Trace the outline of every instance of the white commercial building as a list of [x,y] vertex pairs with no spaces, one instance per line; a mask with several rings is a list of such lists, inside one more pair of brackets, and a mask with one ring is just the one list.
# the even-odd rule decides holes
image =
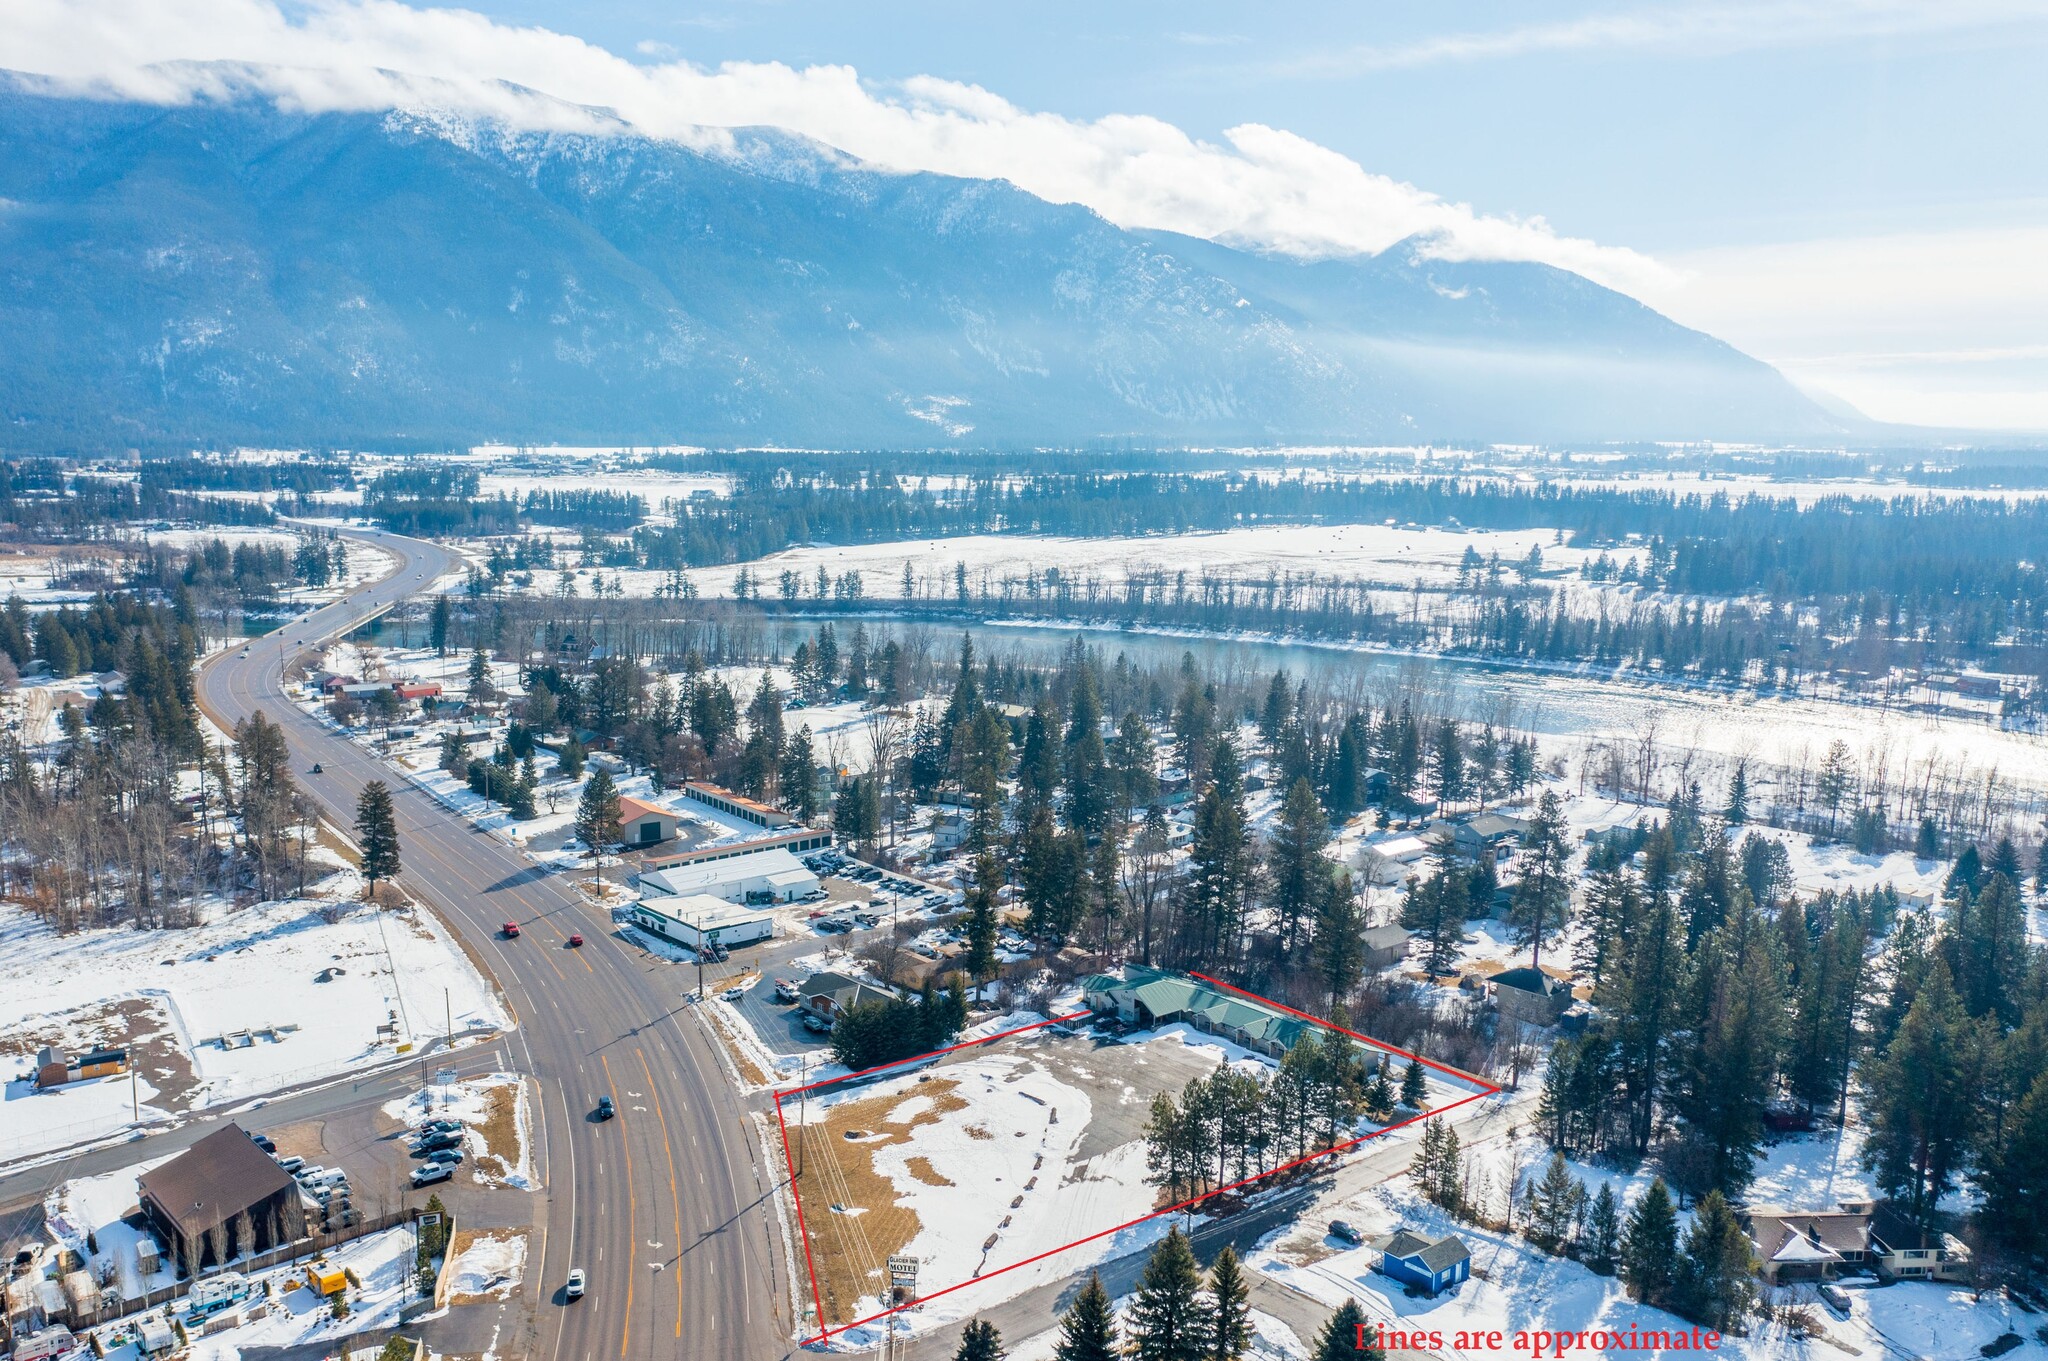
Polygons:
[[690,895],[643,899],[628,910],[635,925],[696,951],[709,941],[729,949],[768,939],[773,935],[772,915],[768,908],[745,906],[707,895]]
[[637,881],[644,898],[668,898],[703,894],[736,902],[791,902],[819,888],[819,880],[789,851],[778,847],[719,859],[697,860],[641,874]]

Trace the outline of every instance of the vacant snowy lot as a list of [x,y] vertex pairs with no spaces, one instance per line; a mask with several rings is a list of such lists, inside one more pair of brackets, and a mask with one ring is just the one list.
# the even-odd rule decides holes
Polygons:
[[[206,906],[202,924],[189,930],[139,931],[112,927],[61,936],[18,908],[0,908],[0,1062],[10,1079],[0,1117],[0,1158],[18,1157],[115,1132],[136,1116],[160,1118],[325,1077],[392,1058],[396,1042],[437,1040],[451,1011],[456,1032],[509,1023],[488,985],[442,927],[424,910],[379,911],[354,900],[358,882],[352,873],[337,873],[314,887],[313,896],[238,909],[218,902]],[[135,1048],[139,1075],[132,1098],[128,1077],[105,1078],[40,1092],[16,1076],[44,1043],[76,1051],[101,1043]]]

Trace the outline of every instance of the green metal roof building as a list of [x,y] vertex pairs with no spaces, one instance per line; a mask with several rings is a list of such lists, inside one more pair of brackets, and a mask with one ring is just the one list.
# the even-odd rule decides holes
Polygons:
[[1082,980],[1083,1002],[1096,1013],[1113,1014],[1126,1023],[1141,1028],[1181,1022],[1273,1058],[1284,1056],[1305,1033],[1316,1027],[1314,1023],[1242,997],[1186,975],[1129,964],[1120,974],[1095,974]]

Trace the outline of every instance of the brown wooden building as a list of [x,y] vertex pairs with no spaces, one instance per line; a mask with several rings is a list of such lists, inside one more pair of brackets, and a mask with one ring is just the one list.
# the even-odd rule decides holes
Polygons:
[[305,1208],[298,1184],[238,1126],[232,1122],[195,1142],[185,1153],[139,1177],[141,1209],[183,1273],[226,1262],[245,1252],[257,1252],[306,1236]]

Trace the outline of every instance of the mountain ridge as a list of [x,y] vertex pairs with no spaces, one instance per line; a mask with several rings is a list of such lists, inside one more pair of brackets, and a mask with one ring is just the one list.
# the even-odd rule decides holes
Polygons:
[[22,340],[0,355],[0,448],[297,441],[356,445],[486,441],[1021,445],[1111,439],[1151,441],[1755,439],[1829,436],[1843,425],[1767,366],[1599,284],[1545,265],[1434,260],[1414,241],[1370,257],[1302,262],[1161,231],[1119,229],[1084,207],[1045,202],[1006,182],[884,171],[780,129],[721,129],[701,149],[621,131],[529,131],[432,108],[345,113],[295,113],[255,99],[158,106],[60,96],[21,79],[0,80],[0,324]]

